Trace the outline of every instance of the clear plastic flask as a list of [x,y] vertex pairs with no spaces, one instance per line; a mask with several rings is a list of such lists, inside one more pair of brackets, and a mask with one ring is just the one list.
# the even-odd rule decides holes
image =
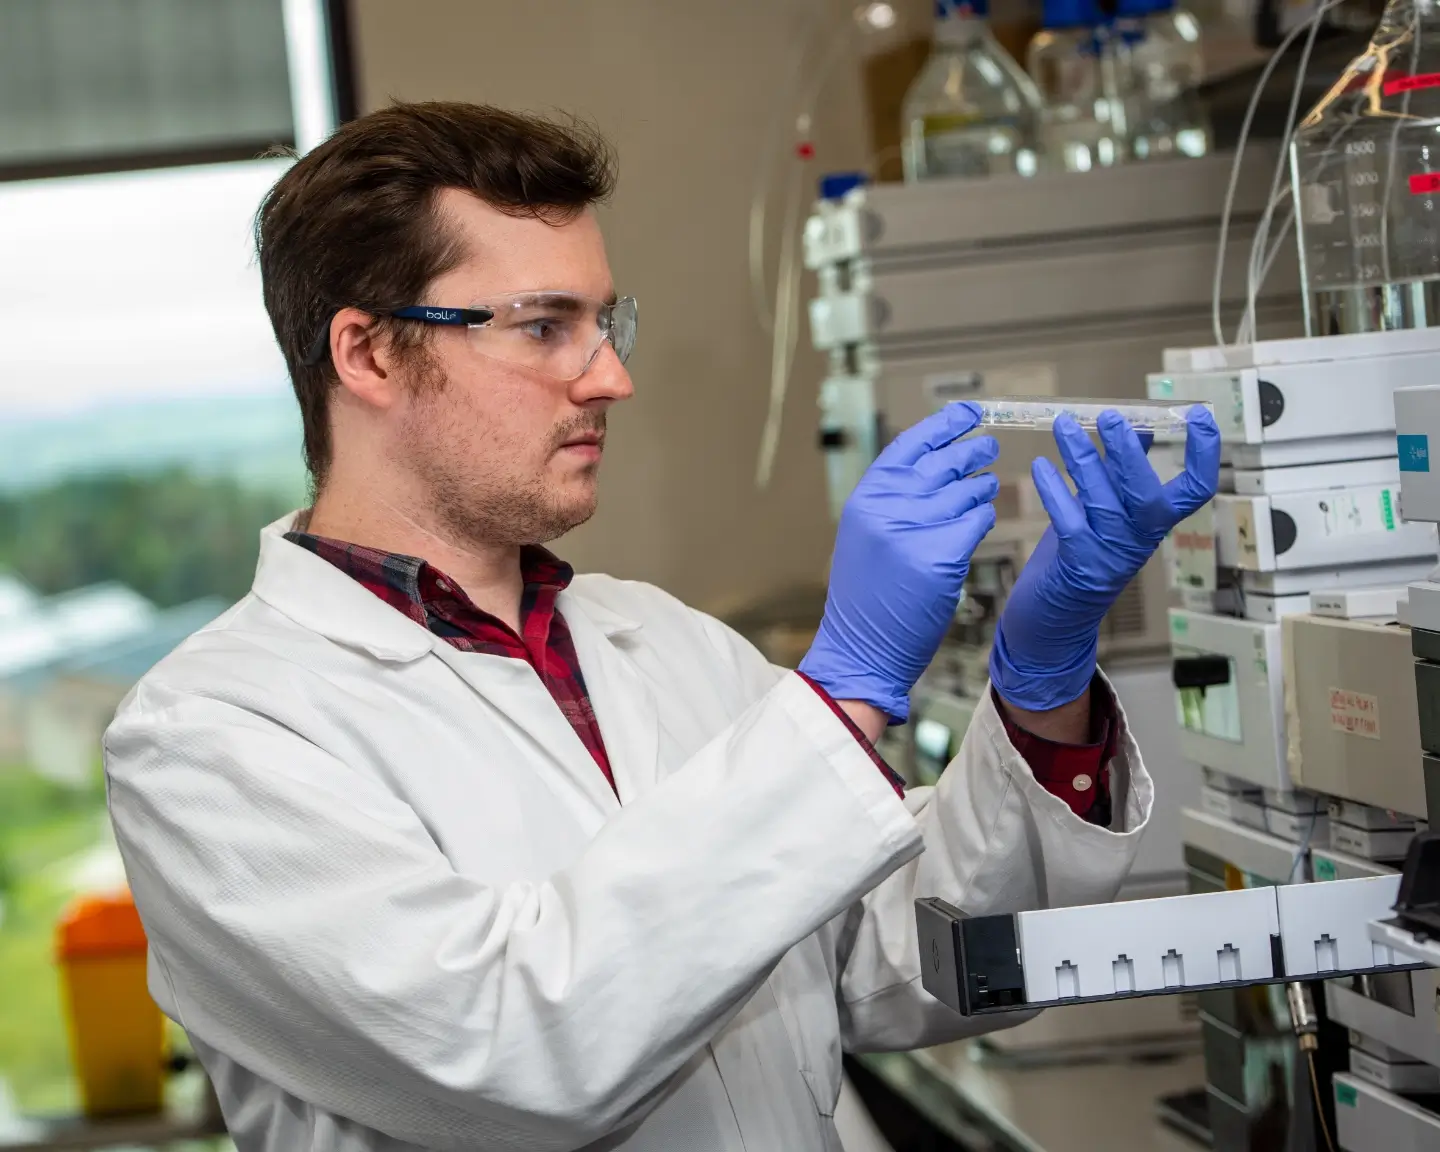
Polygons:
[[1295,131],[1291,160],[1308,333],[1313,336],[1424,327],[1440,324],[1440,11],[1435,0],[1390,0],[1366,52],[1355,59]]
[[1195,15],[1170,0],[1119,0],[1115,28],[1120,85],[1125,94],[1130,159],[1138,160],[1204,156],[1213,148],[1210,123],[1198,91],[1205,74],[1200,25]]
[[1042,104],[1038,132],[1042,166],[1052,170],[1085,171],[1114,165],[1125,159],[1124,105],[1117,86],[1116,61],[1110,42],[1111,28],[1095,0],[1045,0],[1044,29],[1031,40],[1026,57],[1027,70],[1038,88]]
[[978,397],[969,401],[981,411],[980,427],[1042,430],[1051,428],[1059,415],[1069,415],[1081,428],[1092,430],[1098,427],[1099,417],[1106,411],[1116,411],[1136,431],[1148,431],[1164,438],[1186,435],[1190,410],[1198,407],[1213,412],[1213,406],[1207,401],[1151,401],[1084,399],[1073,400],[1050,397],[1003,396],[999,397]]
[[1036,169],[1035,126],[1040,100],[1030,79],[993,36],[986,21],[987,0],[937,0],[932,53],[906,95],[903,106],[903,154],[905,177],[908,182],[943,176],[978,177],[1009,173],[1033,175]]

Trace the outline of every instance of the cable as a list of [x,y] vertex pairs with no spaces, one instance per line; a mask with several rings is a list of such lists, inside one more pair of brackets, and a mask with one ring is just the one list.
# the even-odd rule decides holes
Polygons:
[[1309,61],[1317,35],[1322,25],[1326,6],[1322,6],[1308,23],[1308,32],[1298,63],[1290,101],[1285,120],[1286,129],[1281,142],[1266,207],[1257,226],[1252,242],[1247,283],[1246,309],[1242,315],[1253,317],[1259,286],[1256,282],[1257,267],[1266,251],[1270,226],[1280,195],[1280,188],[1287,164],[1292,136],[1295,130],[1298,109]]
[[[773,114],[762,139],[762,147],[753,185],[749,216],[748,255],[752,307],[759,326],[768,334],[773,330],[774,313],[765,274],[766,226],[775,159],[781,150],[781,139],[787,124],[791,124],[796,94],[804,91],[803,80],[825,21],[836,15],[828,9],[819,16],[820,25],[813,28],[796,54],[790,82],[775,104]],[[852,22],[845,19],[833,34],[824,51],[819,76],[826,79],[838,55],[838,48],[844,46],[852,33]],[[814,96],[801,101],[801,115],[808,113]]]
[[[1250,270],[1247,280],[1247,304],[1237,327],[1235,343],[1243,345],[1252,342],[1255,336],[1256,316],[1259,290],[1282,246],[1294,218],[1293,204],[1281,227],[1281,233],[1271,245],[1268,253],[1264,253],[1262,259],[1258,241],[1262,239],[1260,229],[1252,239],[1250,258]],[[1276,199],[1291,199],[1288,192],[1279,195]],[[1263,238],[1268,240],[1268,233]]]
[[[831,37],[820,66],[804,94],[795,122],[797,134],[796,157],[792,162],[782,229],[774,311],[769,399],[756,470],[756,486],[763,490],[769,486],[782,432],[784,405],[799,339],[798,306],[803,269],[798,248],[802,189],[808,172],[806,163],[813,148],[811,141],[814,108],[829,77],[851,43],[852,27],[847,21]],[[760,252],[763,260],[764,209],[759,214]],[[752,214],[752,256],[755,251],[755,218]]]
[[[1396,146],[1402,126],[1410,116],[1410,104],[1414,92],[1407,90],[1404,94],[1400,113],[1392,129],[1388,151],[1389,161],[1387,166],[1385,183],[1381,193],[1381,204],[1388,203],[1395,176],[1395,169],[1398,159],[1398,150]],[[1388,233],[1389,213],[1383,210],[1380,214],[1380,250],[1384,283],[1392,283],[1392,272],[1390,258],[1390,239]],[[1409,32],[1412,42],[1410,69],[1412,75],[1418,73],[1418,59],[1420,48],[1420,32],[1419,15],[1418,11],[1413,14]]]
[[1315,1061],[1315,1053],[1312,1049],[1306,1053],[1310,1079],[1316,1110],[1324,1137],[1327,1152],[1336,1152],[1335,1145],[1331,1136],[1320,1092]]
[[800,283],[800,264],[795,250],[803,170],[797,169],[792,175],[787,194],[778,270],[775,309],[776,320],[772,336],[769,403],[762,435],[756,474],[756,486],[762,490],[768,487],[778,449],[783,422],[783,410],[794,351],[798,337],[798,326],[794,322]]
[[1294,855],[1288,881],[1293,884],[1309,849],[1317,826],[1320,813],[1318,805],[1312,809],[1311,819],[1305,835]]
[[1220,307],[1226,249],[1228,245],[1229,228],[1244,150],[1259,101],[1270,78],[1282,57],[1297,37],[1319,23],[1323,16],[1346,0],[1324,0],[1308,21],[1297,26],[1280,42],[1259,77],[1242,122],[1221,215],[1219,242],[1212,286],[1212,330],[1217,344],[1222,346],[1226,343],[1221,322]]

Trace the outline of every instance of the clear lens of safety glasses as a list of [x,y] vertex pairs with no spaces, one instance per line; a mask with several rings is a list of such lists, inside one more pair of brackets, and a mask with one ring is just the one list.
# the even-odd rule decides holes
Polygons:
[[634,349],[637,324],[637,301],[628,297],[611,304],[568,293],[538,292],[499,298],[472,306],[469,313],[491,313],[489,320],[466,325],[472,346],[484,355],[532,369],[562,381],[576,380],[592,365],[604,342],[609,340],[622,364]]

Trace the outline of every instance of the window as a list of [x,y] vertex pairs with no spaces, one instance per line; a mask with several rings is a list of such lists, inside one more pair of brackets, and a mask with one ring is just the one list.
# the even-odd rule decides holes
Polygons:
[[318,104],[338,102],[317,37],[323,26],[313,0],[5,0],[0,6],[0,180],[251,158],[273,145],[302,145],[324,136],[324,123],[333,118]]

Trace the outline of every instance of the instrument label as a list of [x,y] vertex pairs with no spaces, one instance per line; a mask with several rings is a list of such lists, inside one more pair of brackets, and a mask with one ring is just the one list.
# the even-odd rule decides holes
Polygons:
[[1377,740],[1381,738],[1378,704],[1378,700],[1375,696],[1332,687],[1329,691],[1330,697],[1330,722],[1333,729],[1349,734]]

